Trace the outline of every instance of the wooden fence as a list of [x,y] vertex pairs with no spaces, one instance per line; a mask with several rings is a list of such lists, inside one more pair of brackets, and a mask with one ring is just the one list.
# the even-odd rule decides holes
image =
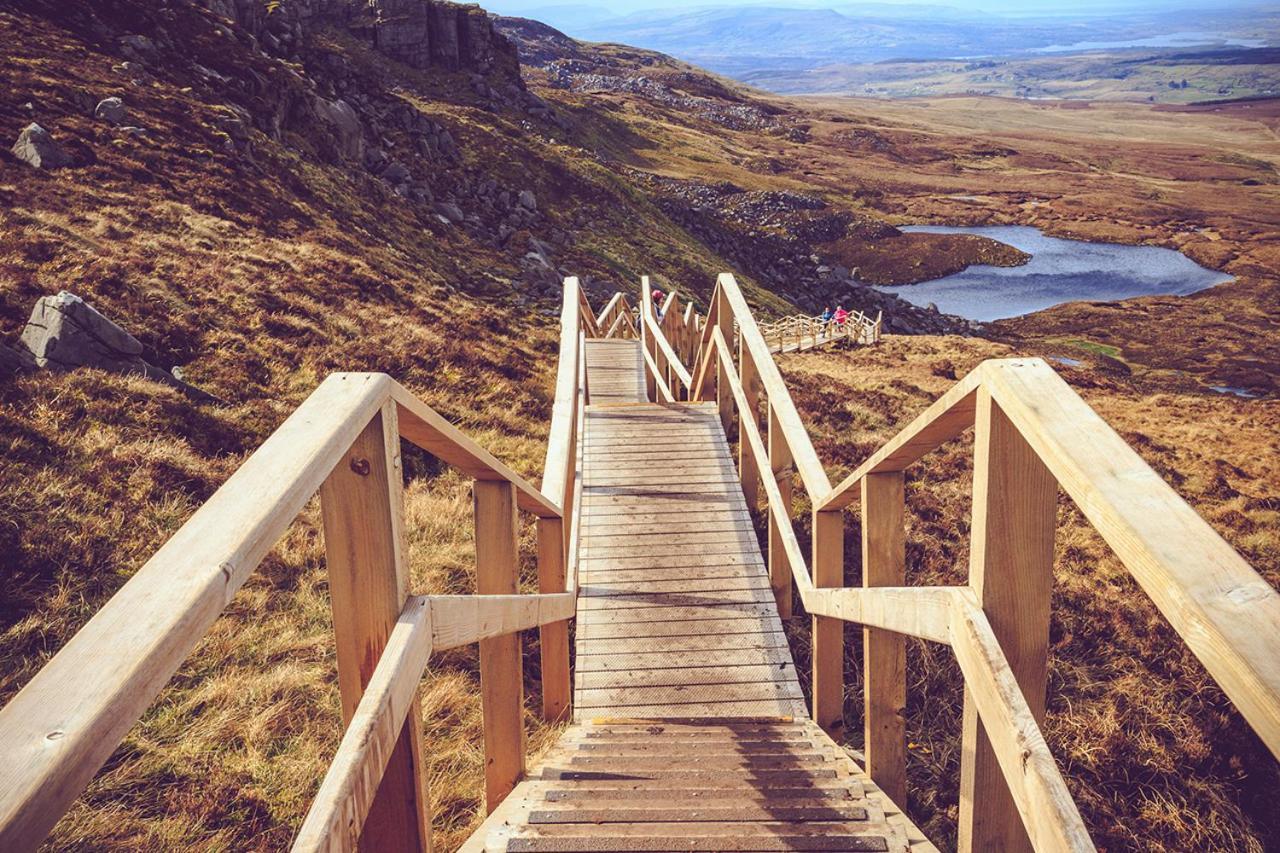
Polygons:
[[850,311],[843,323],[830,317],[802,315],[794,315],[771,322],[758,324],[758,328],[770,351],[776,353],[802,351],[842,340],[848,340],[856,344],[870,345],[881,341],[883,313],[878,313],[874,320],[859,310]]

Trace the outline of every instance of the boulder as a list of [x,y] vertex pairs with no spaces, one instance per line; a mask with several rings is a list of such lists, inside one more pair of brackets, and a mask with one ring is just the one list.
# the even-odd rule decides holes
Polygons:
[[381,178],[394,185],[404,184],[410,180],[411,174],[409,170],[404,164],[399,161],[393,161],[382,174]]
[[215,397],[184,382],[173,374],[147,362],[142,356],[143,346],[137,339],[74,294],[62,290],[55,296],[42,297],[36,304],[21,337],[32,366],[58,370],[69,370],[79,367],[97,368],[113,372],[145,376],[149,379],[169,385],[202,402],[219,402]]
[[518,196],[518,202],[520,206],[530,211],[536,211],[537,207],[536,198],[533,192],[529,190],[522,190]]
[[128,115],[123,100],[118,97],[108,97],[98,103],[94,111],[95,118],[115,126],[123,125]]
[[43,297],[37,302],[20,339],[40,367],[68,369],[79,366],[103,367],[112,369],[139,359],[143,350],[142,343],[78,297],[65,290],[54,296]]
[[435,211],[453,223],[459,223],[463,221],[465,217],[462,211],[456,204],[448,202],[439,202],[434,205]]
[[322,98],[317,98],[315,106],[317,114],[331,126],[340,153],[347,158],[358,160],[364,156],[364,127],[353,107],[343,99],[329,101]]
[[32,123],[22,130],[11,150],[17,158],[36,168],[50,169],[63,167],[71,165],[72,159],[43,127],[36,123]]

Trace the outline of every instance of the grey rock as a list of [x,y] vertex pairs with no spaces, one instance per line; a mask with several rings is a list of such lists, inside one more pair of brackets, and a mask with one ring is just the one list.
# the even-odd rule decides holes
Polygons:
[[465,217],[462,211],[456,204],[449,202],[439,202],[434,205],[435,211],[443,216],[449,221],[453,223],[459,223],[463,221]]
[[142,358],[143,346],[137,339],[74,294],[63,291],[54,296],[42,297],[36,304],[20,339],[35,366],[57,370],[70,370],[80,367],[98,368],[112,372],[139,375],[174,387],[191,397],[206,402],[220,402],[213,396],[184,382],[173,374],[147,362]]
[[156,49],[155,45],[150,39],[145,36],[134,34],[121,37],[119,41],[126,54],[138,58],[154,52]]
[[38,367],[34,359],[25,349],[17,349],[0,344],[0,378],[8,376],[12,374],[32,371]]
[[374,148],[367,151],[364,157],[364,162],[367,169],[372,173],[379,174],[389,163],[389,157],[383,149],[379,148]]
[[328,101],[322,98],[317,98],[315,106],[317,114],[331,126],[340,151],[346,157],[358,160],[364,155],[364,128],[353,107],[343,99]]
[[528,190],[523,190],[519,193],[518,202],[520,206],[530,211],[537,211],[537,206],[536,197],[532,191]]
[[409,170],[404,164],[399,161],[393,161],[382,174],[382,178],[390,183],[398,185],[405,183],[410,180],[411,174]]
[[40,367],[69,368],[80,366],[108,366],[136,360],[144,349],[139,341],[78,297],[65,290],[54,296],[43,297],[37,302],[20,339]]
[[110,97],[100,100],[94,111],[94,117],[115,126],[120,126],[126,121],[127,113],[123,100],[118,97]]
[[52,169],[71,165],[72,159],[43,127],[33,122],[22,130],[11,150],[14,156],[36,168]]

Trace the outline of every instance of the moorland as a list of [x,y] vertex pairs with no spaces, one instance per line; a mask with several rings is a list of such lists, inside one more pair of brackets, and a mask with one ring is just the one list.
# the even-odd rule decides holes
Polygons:
[[[153,360],[223,401],[197,404],[166,385],[98,370],[28,373],[0,380],[0,585],[0,701],[14,694],[329,371],[387,371],[524,475],[537,476],[545,444],[560,276],[579,275],[595,299],[645,274],[704,301],[719,270],[734,270],[761,315],[779,315],[836,301],[885,312],[890,335],[879,349],[791,357],[782,365],[828,467],[851,466],[980,359],[1009,353],[1074,357],[1064,375],[1272,583],[1280,582],[1277,384],[1280,380],[1280,109],[1275,101],[1196,107],[955,97],[904,102],[770,96],[648,50],[576,42],[536,23],[499,18],[485,57],[413,64],[371,48],[357,19],[271,19],[232,3],[61,2],[0,7],[0,129],[8,139],[36,120],[73,155],[71,167],[46,171],[0,154],[0,338],[11,347],[38,296],[71,289],[135,334]],[[310,507],[54,832],[51,849],[280,849],[298,826],[341,731],[318,513]],[[1111,849],[1268,849],[1276,840],[1275,766],[1234,710],[1064,504],[1048,733],[1094,835]],[[919,222],[1030,224],[1056,235],[1173,247],[1235,280],[1192,296],[1067,305],[984,329],[893,301],[864,284],[921,281],[976,263],[1019,264],[1019,253],[992,241],[900,232],[895,225]],[[422,687],[433,809],[443,849],[456,847],[478,820],[482,755],[475,650],[459,650],[434,663]],[[468,486],[427,457],[410,457],[406,515],[414,590],[468,592],[473,553]],[[953,830],[956,673],[919,648],[911,658],[913,816],[944,841]],[[956,579],[966,482],[959,449],[939,457],[909,483],[913,580]],[[137,134],[95,118],[94,103],[121,96]],[[338,100],[352,108],[357,131],[331,119]],[[1218,395],[1212,385],[1249,388],[1259,400]],[[857,700],[849,698],[850,747],[858,748]],[[555,733],[529,716],[534,749]],[[531,707],[538,701],[537,670],[526,670]]]

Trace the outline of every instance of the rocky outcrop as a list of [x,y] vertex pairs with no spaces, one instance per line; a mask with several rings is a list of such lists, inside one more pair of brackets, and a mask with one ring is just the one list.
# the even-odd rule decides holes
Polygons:
[[55,370],[70,370],[81,367],[97,368],[117,373],[141,375],[177,388],[193,398],[205,401],[215,401],[211,395],[180,380],[170,373],[146,361],[143,357],[144,347],[137,339],[74,294],[63,291],[54,296],[42,297],[36,304],[21,337],[21,344],[27,351],[34,366]]
[[316,25],[338,25],[363,35],[382,53],[417,69],[436,67],[451,70],[465,70],[483,74],[500,73],[510,82],[519,83],[519,67],[515,45],[495,30],[486,13],[477,5],[466,5],[434,0],[288,0],[269,12],[264,0],[204,0],[205,7],[243,27],[273,53],[293,56]]

